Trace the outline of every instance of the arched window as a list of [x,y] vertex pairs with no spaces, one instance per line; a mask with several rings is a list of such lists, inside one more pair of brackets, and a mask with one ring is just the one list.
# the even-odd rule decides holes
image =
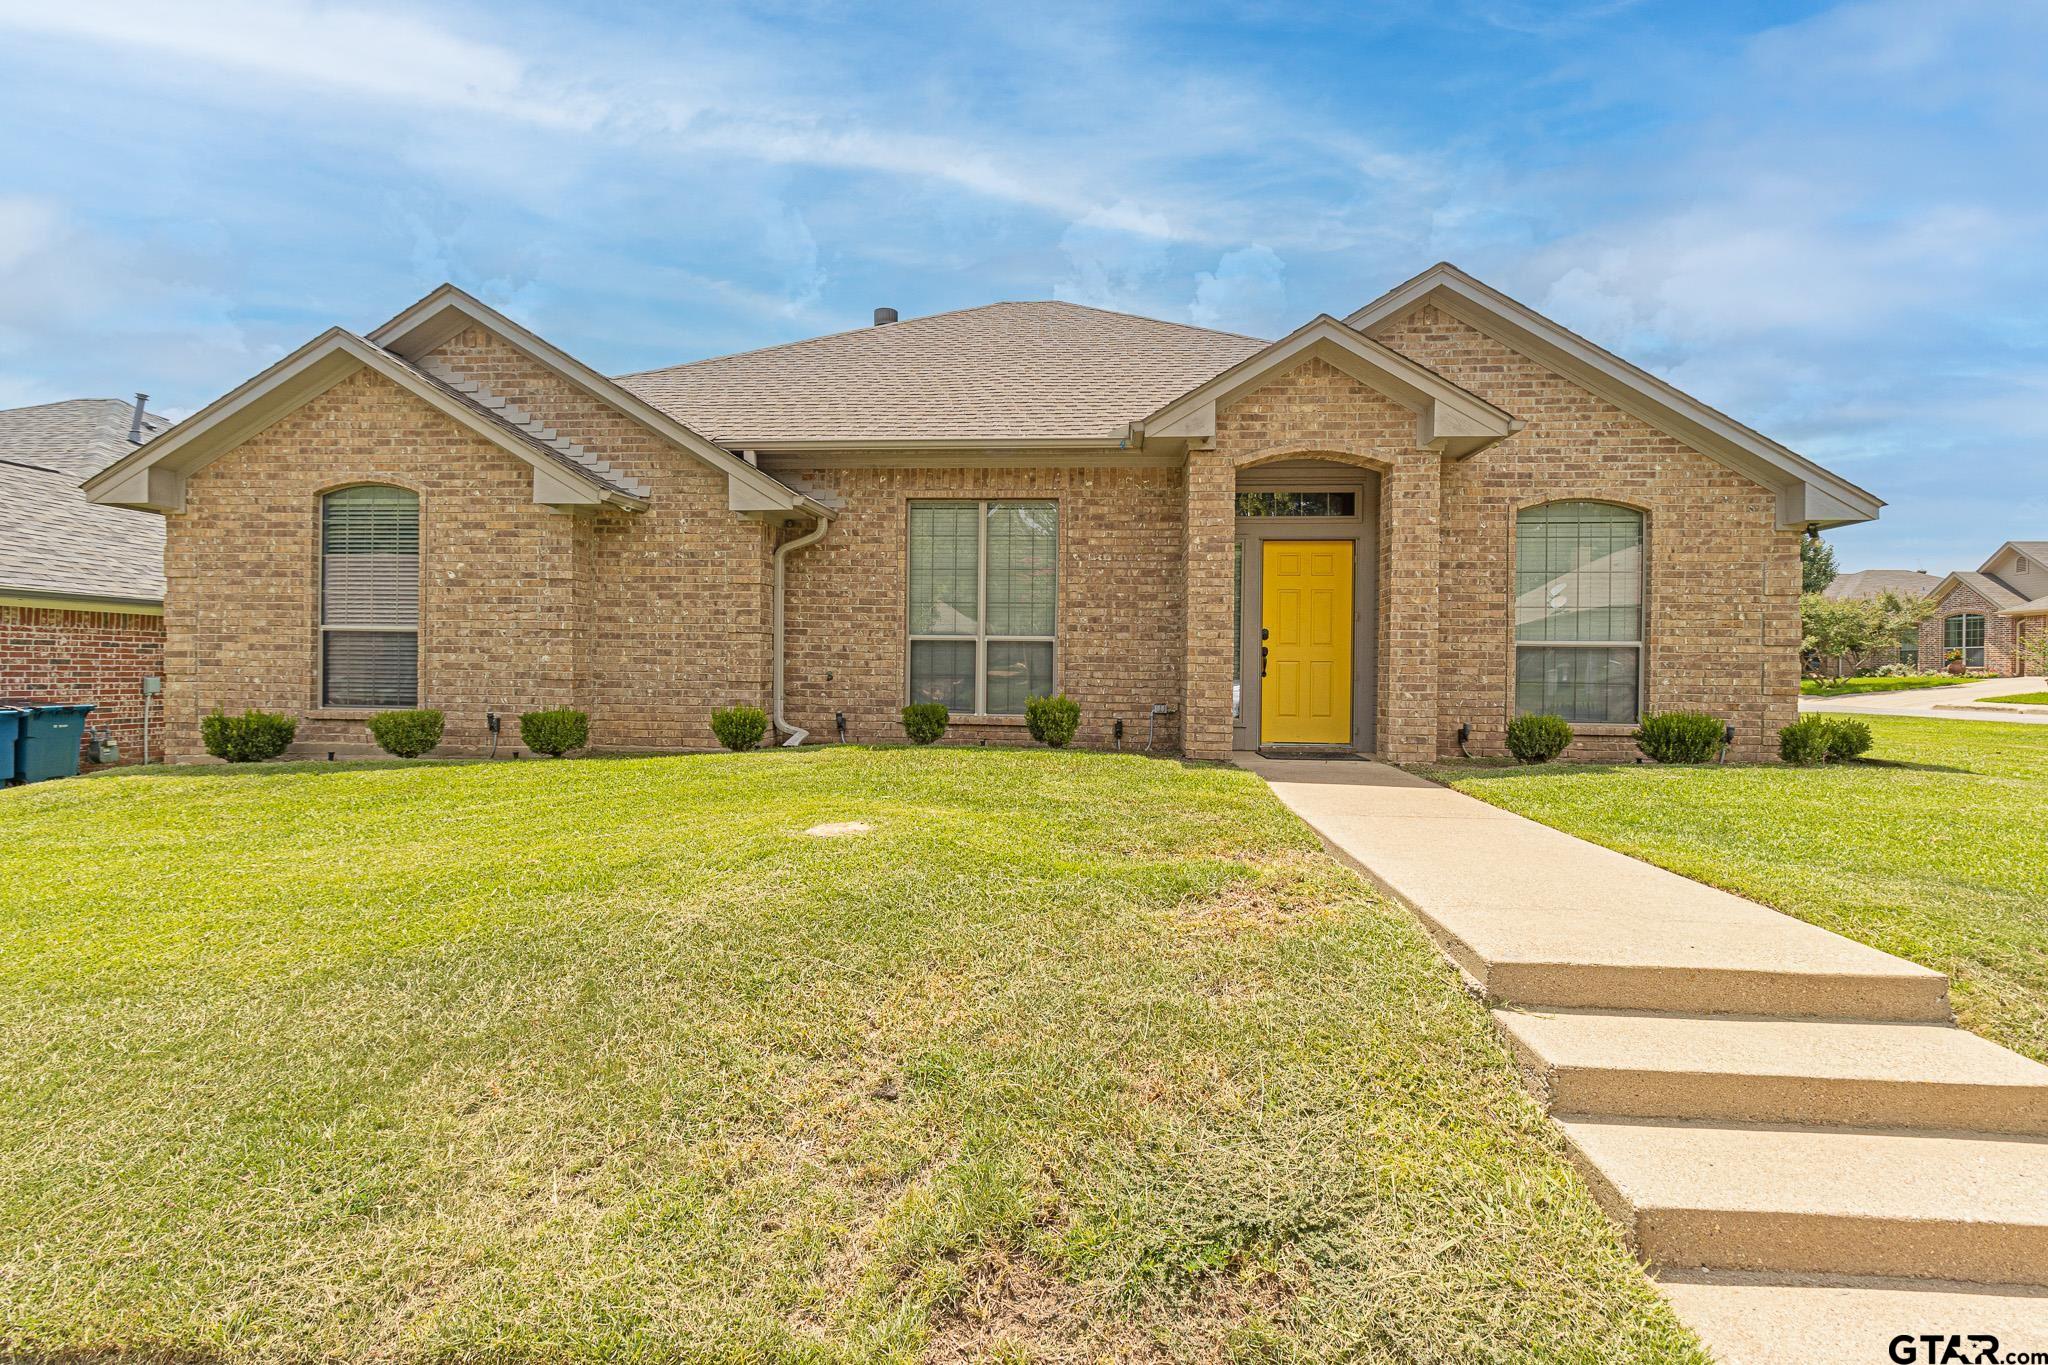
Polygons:
[[1985,641],[1985,616],[1975,613],[1959,613],[1944,617],[1944,654],[1960,650],[1966,668],[1981,669],[1986,668]]
[[414,707],[418,701],[419,540],[417,495],[405,489],[365,484],[328,493],[322,503],[321,656],[321,701],[325,707]]
[[1644,521],[1641,512],[1593,500],[1548,503],[1521,511],[1517,520],[1515,624],[1517,713],[1555,714],[1575,723],[1634,724],[1641,710],[1644,609]]

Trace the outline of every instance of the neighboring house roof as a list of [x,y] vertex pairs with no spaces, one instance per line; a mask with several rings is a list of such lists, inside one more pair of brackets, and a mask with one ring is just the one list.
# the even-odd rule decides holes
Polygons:
[[2001,611],[2002,615],[2017,617],[2026,617],[2048,615],[2048,594],[2013,607],[2006,608]]
[[1976,592],[1997,610],[2025,606],[2026,598],[1995,578],[1981,572],[1957,571],[1944,578],[1931,596],[1938,602],[1959,586],[1968,587]]
[[1426,303],[1538,361],[1653,426],[1668,433],[1779,493],[1779,522],[1782,527],[1831,526],[1873,520],[1884,503],[1879,498],[1481,282],[1448,263],[1439,263],[1344,318],[1347,323],[1369,335]]
[[1143,424],[1144,435],[1204,439],[1215,436],[1217,407],[1311,358],[1320,358],[1417,414],[1416,445],[1461,459],[1522,429],[1525,423],[1485,399],[1327,315],[1321,315],[1281,340],[1266,347],[1149,415]]
[[760,449],[829,445],[1115,445],[1130,426],[1230,367],[1268,348],[1264,340],[1056,301],[999,303],[891,323],[620,377],[620,384],[729,446]]
[[[130,400],[85,398],[0,410],[0,458],[62,472],[75,472],[80,479],[97,471],[136,448],[127,438],[133,418],[134,405]],[[143,437],[153,436],[170,425],[169,419],[144,411]]]
[[1873,598],[1884,591],[1904,596],[1930,596],[1943,580],[1938,576],[1919,570],[1875,569],[1840,574],[1823,591],[1822,596],[1839,600],[1859,600]]
[[2004,543],[1980,566],[1979,572],[1986,572],[2009,550],[2036,563],[2048,563],[2048,541],[2012,540]]
[[[117,399],[80,399],[0,411],[0,597],[65,604],[155,607],[162,602],[164,525],[160,517],[89,503],[79,481],[136,449],[126,438],[133,418],[133,403]],[[164,430],[168,419],[145,413],[145,429]]]

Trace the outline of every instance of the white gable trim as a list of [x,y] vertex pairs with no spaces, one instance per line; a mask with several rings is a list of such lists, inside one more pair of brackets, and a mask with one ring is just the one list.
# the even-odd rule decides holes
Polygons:
[[828,509],[758,469],[452,284],[444,284],[369,335],[372,341],[409,360],[418,360],[472,323],[485,328],[561,378],[659,434],[727,476],[729,508],[735,512],[750,513],[789,511],[811,516],[828,515]]
[[1875,520],[1885,501],[1561,326],[1449,264],[1439,263],[1346,317],[1349,324],[1368,334],[1426,303],[1544,365],[1631,414],[1778,493],[1778,522],[1783,529],[1840,525]]
[[1460,459],[1519,431],[1524,423],[1491,403],[1325,314],[1161,408],[1142,424],[1145,439],[1207,440],[1215,436],[1217,408],[1309,359],[1318,358],[1417,414],[1416,445]]
[[374,345],[335,327],[83,483],[87,498],[94,503],[163,513],[183,511],[187,476],[360,370],[369,368],[487,441],[526,462],[533,469],[533,501],[559,509],[608,503],[637,510],[647,501],[612,488],[563,460],[550,458],[497,423],[459,401]]

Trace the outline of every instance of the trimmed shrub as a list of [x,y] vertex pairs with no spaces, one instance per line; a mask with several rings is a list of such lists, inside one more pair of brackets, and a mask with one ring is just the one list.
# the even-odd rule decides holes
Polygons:
[[1695,764],[1711,762],[1718,754],[1725,734],[1724,722],[1717,717],[1702,713],[1680,711],[1655,714],[1644,717],[1632,735],[1638,748],[1655,762],[1669,764]]
[[1825,717],[1828,722],[1827,760],[1833,762],[1854,760],[1867,753],[1874,743],[1874,738],[1867,722],[1853,717],[1836,715]]
[[228,762],[261,762],[277,757],[292,743],[296,732],[297,720],[279,713],[249,710],[239,717],[227,716],[218,709],[201,721],[202,742],[210,755]]
[[523,713],[520,718],[520,732],[522,743],[530,750],[558,758],[564,753],[586,747],[588,743],[588,716],[584,711],[567,707]]
[[768,728],[768,717],[760,707],[738,705],[713,711],[711,718],[711,728],[715,736],[726,749],[736,752],[750,750],[759,746]]
[[921,745],[936,742],[945,732],[949,723],[949,711],[943,704],[934,702],[907,705],[901,712],[902,723],[907,735],[913,742]]
[[365,722],[373,738],[384,751],[398,758],[410,759],[420,757],[432,751],[441,741],[444,729],[444,717],[441,711],[433,709],[408,709],[380,712]]
[[1801,766],[1816,766],[1827,761],[1831,717],[1816,714],[1804,716],[1779,730],[1779,746],[1781,759],[1786,763]]
[[1823,715],[1808,715],[1779,730],[1781,758],[1788,763],[1806,766],[1854,760],[1867,753],[1875,741],[1867,723],[1855,717]]
[[1063,693],[1055,696],[1027,698],[1025,715],[1027,728],[1033,738],[1054,748],[1063,747],[1073,739],[1078,729],[1080,710],[1079,705]]
[[1544,714],[1528,714],[1515,717],[1506,729],[1506,744],[1511,754],[1519,761],[1525,763],[1544,763],[1556,758],[1571,744],[1574,733],[1569,723],[1559,716]]

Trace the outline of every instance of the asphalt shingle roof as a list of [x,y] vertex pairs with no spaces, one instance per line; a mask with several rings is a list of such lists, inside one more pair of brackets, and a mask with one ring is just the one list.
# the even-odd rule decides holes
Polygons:
[[[127,440],[133,405],[116,399],[83,399],[0,411],[0,590],[156,602],[163,600],[164,520],[156,514],[90,504],[78,486],[82,480],[135,449]],[[145,434],[152,435],[170,425],[166,419],[146,414]]]
[[1839,600],[1857,600],[1873,598],[1882,592],[1888,591],[1904,596],[1927,596],[1942,582],[1941,576],[1917,570],[1875,569],[1840,574],[1823,591],[1823,596]]
[[1995,607],[2002,609],[2023,605],[2026,599],[1997,579],[1980,572],[1960,571],[1953,576],[1962,584],[1973,588]]
[[1255,338],[1060,302],[1002,302],[620,377],[619,384],[719,443],[739,447],[797,441],[1111,439],[1115,430],[1152,412],[1270,344]]

